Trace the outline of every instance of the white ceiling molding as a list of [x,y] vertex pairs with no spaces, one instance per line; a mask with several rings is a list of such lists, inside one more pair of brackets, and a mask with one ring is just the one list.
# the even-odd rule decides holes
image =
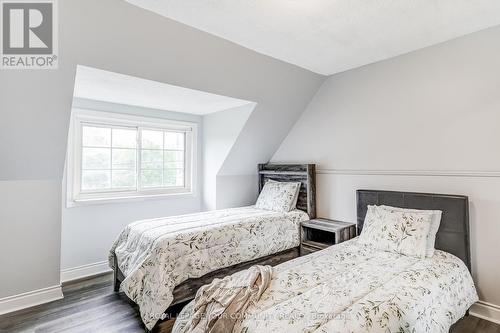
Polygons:
[[113,103],[170,111],[202,115],[243,106],[254,103],[248,101],[168,84],[98,69],[79,65],[75,80],[74,97]]
[[126,0],[131,3],[196,28],[226,39],[258,52],[324,75],[329,75],[393,57],[500,24],[500,0],[385,0],[377,1],[355,0],[259,0],[255,1],[231,0]]

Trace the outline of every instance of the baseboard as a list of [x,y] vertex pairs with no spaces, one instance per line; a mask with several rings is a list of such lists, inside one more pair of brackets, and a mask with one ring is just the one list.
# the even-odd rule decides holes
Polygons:
[[110,272],[112,271],[109,266],[107,261],[103,261],[94,263],[80,266],[61,270],[61,282],[63,283],[95,275]]
[[482,301],[479,301],[473,305],[469,311],[470,315],[493,322],[500,325],[500,306]]
[[32,291],[24,293],[3,298],[0,299],[0,315],[42,304],[64,298],[63,297],[62,289],[60,285],[50,287]]

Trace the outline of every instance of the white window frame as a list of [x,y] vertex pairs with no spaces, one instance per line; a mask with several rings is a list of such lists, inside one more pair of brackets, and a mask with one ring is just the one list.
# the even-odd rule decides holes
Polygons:
[[[146,117],[98,111],[81,109],[73,109],[68,140],[67,169],[67,207],[70,207],[87,204],[123,201],[179,195],[194,195],[195,191],[197,164],[197,137],[198,127],[197,123],[170,120],[159,118]],[[93,126],[102,126],[108,128],[133,128],[138,130],[137,135],[137,185],[136,189],[116,189],[81,191],[82,125],[89,124]],[[145,188],[141,187],[140,175],[141,155],[140,139],[141,130],[178,130],[186,133],[185,142],[185,159],[184,186],[179,187]]]

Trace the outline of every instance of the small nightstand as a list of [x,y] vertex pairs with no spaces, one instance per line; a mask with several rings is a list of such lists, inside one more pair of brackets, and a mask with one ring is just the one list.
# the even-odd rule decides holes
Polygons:
[[356,237],[356,224],[352,223],[338,221],[322,218],[317,218],[312,220],[301,222],[301,235],[300,256],[305,255],[328,247]]

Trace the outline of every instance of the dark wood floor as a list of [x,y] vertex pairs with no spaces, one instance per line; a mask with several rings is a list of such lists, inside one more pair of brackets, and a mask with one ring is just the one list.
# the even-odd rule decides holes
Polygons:
[[[93,278],[74,282],[63,285],[64,298],[60,300],[23,310],[0,316],[0,332],[18,333],[57,333],[61,332],[82,333],[111,333],[115,332],[128,333],[145,331],[135,304],[128,299],[123,293],[114,293],[112,285],[112,274],[106,274]],[[154,332],[169,333],[173,324],[173,320],[160,323]]]
[[[0,332],[39,333],[57,333],[61,332],[82,333],[115,333],[144,332],[144,328],[139,317],[136,306],[121,293],[114,293],[112,286],[112,277],[109,273],[108,274],[68,284],[63,286],[64,299],[8,314],[0,316]],[[473,316],[468,316],[456,324],[451,333],[467,333],[471,332],[500,333],[500,326]],[[169,333],[173,324],[173,320],[163,322],[155,328],[154,332]]]

